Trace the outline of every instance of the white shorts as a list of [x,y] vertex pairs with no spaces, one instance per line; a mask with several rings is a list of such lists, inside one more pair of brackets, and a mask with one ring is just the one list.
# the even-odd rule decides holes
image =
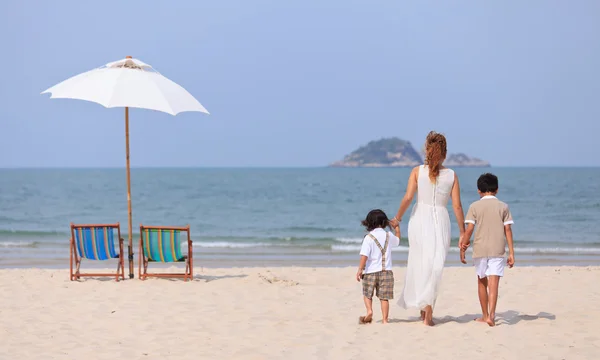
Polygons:
[[493,257],[487,258],[474,258],[473,260],[477,276],[481,279],[485,278],[488,276],[498,276],[502,277],[504,275],[504,271],[505,261],[504,257]]

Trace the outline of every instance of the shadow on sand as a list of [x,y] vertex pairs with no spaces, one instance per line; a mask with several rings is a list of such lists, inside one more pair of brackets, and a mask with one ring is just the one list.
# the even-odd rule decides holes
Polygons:
[[119,281],[117,282],[114,277],[81,277],[80,279],[72,281],[74,283],[78,283],[76,282],[82,283],[90,281],[97,282],[112,282],[117,283],[125,282],[129,280],[127,277],[123,280],[119,279]]
[[389,319],[389,323],[406,323],[404,324],[413,323],[422,323],[422,320],[418,317],[410,317],[412,318],[404,319]]
[[248,276],[249,275],[242,274],[240,275],[222,275],[218,276],[208,275],[198,275],[194,276],[194,281],[202,281],[207,282],[224,279],[237,278],[244,278]]
[[[248,276],[243,274],[241,275],[223,275],[219,276],[207,275],[195,275],[191,282],[207,282],[224,279],[233,278],[243,278]],[[116,282],[114,278],[108,277],[83,277],[75,282],[95,281],[108,282]],[[184,282],[184,278],[174,278],[164,277],[160,278],[154,277],[149,277],[146,281],[152,280],[163,281],[180,282]],[[121,280],[118,282],[126,282],[131,281],[126,276],[125,280]],[[136,275],[132,280],[139,280]]]
[[[535,315],[522,314],[517,311],[509,310],[510,311],[501,312],[496,314],[496,325],[515,325],[522,321],[533,321],[541,319],[552,320],[556,319],[556,315],[545,312],[540,312]],[[466,314],[458,317],[448,316],[438,319],[433,318],[436,325],[440,325],[453,322],[463,324],[473,322],[477,318],[481,316],[480,314]]]
[[[248,276],[244,274],[240,274],[242,275],[219,275],[221,276],[213,275],[194,275],[193,280],[192,278],[191,282],[209,282],[217,280],[227,279],[234,278],[243,278]],[[152,279],[157,279],[161,281],[165,281],[165,280],[169,281],[180,282],[185,282],[184,279],[180,278],[171,278],[165,277],[163,278],[149,278]]]

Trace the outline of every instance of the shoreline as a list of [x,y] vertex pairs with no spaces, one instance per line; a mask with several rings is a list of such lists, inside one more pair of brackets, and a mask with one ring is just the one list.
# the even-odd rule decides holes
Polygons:
[[[330,258],[320,258],[312,256],[301,257],[295,256],[287,259],[280,257],[266,258],[248,256],[241,254],[237,257],[233,256],[225,257],[212,257],[208,255],[204,256],[194,253],[194,268],[266,268],[271,267],[282,268],[289,267],[312,268],[335,268],[356,267],[359,260],[358,256]],[[521,257],[517,253],[517,262],[515,267],[581,267],[600,266],[600,255],[592,256],[564,256],[560,258],[543,256]],[[69,269],[69,258],[49,259],[12,259],[0,258],[0,270],[7,269],[45,269],[52,270]],[[116,264],[116,260],[99,261],[83,260],[82,269],[87,267],[96,269],[113,268],[107,264]],[[455,268],[472,267],[472,260],[468,256],[466,265],[459,262],[458,255],[447,258],[445,268]],[[182,266],[183,263],[152,263],[154,267],[164,268]],[[397,259],[393,259],[394,268],[406,268],[406,258]],[[134,267],[137,273],[138,262],[135,256]],[[129,267],[125,262],[125,268]]]

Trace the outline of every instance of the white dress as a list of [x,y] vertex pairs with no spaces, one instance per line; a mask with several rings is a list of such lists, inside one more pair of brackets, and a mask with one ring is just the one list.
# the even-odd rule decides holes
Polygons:
[[408,226],[409,254],[403,291],[397,303],[404,308],[415,308],[422,309],[428,305],[435,306],[444,266],[451,239],[451,229],[450,218],[446,207],[451,196],[451,192],[454,182],[454,171],[450,169],[442,169],[434,184],[429,178],[429,168],[425,165],[420,165],[418,175],[417,200],[411,213]]

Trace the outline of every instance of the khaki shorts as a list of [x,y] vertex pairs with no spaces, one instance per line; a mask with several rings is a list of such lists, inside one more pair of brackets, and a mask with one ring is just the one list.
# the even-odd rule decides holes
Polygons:
[[369,299],[372,299],[374,291],[376,291],[376,296],[381,300],[388,300],[393,299],[394,278],[393,273],[390,269],[385,271],[376,272],[374,273],[364,274],[362,281],[363,291],[363,295]]

